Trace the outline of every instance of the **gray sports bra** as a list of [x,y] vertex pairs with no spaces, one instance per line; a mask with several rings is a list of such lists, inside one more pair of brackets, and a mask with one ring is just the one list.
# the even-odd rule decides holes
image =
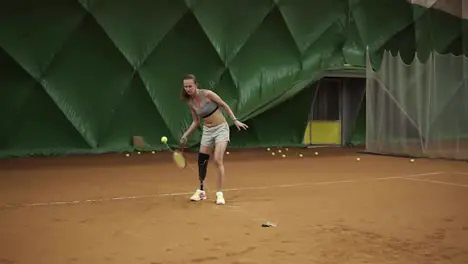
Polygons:
[[215,112],[218,108],[218,105],[214,102],[210,100],[207,99],[204,94],[203,90],[200,90],[201,94],[200,92],[201,106],[199,107],[197,107],[195,103],[192,100],[191,104],[195,111],[196,111],[197,115],[203,118],[205,118],[209,116]]

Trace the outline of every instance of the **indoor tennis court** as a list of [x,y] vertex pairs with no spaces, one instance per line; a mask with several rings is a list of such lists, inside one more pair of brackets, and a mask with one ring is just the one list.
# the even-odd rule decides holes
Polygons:
[[[231,151],[225,158],[227,177],[225,189],[226,206],[214,205],[215,179],[213,163],[209,165],[208,200],[196,204],[187,200],[198,185],[196,173],[190,169],[180,170],[172,162],[170,153],[133,153],[130,157],[120,154],[96,156],[1,160],[0,197],[1,203],[0,216],[1,232],[0,263],[126,263],[315,263],[468,263],[468,257],[468,167],[467,163],[435,160],[418,160],[411,162],[406,158],[397,158],[356,154],[356,149],[281,149],[287,156],[271,155],[272,151],[278,152],[278,147],[268,151],[264,149]],[[196,169],[194,153],[188,157],[192,167]],[[275,225],[270,227],[261,227],[266,221]]]

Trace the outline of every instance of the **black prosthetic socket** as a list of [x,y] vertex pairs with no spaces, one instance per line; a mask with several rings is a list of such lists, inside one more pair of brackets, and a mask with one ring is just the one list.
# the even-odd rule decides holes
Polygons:
[[207,171],[208,162],[211,155],[203,153],[199,153],[198,156],[198,164],[199,174],[200,186],[200,190],[204,190],[204,181],[206,177]]

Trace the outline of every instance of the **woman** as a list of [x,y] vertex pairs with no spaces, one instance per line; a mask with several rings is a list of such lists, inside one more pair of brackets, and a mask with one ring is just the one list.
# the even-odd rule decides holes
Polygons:
[[215,93],[209,90],[199,89],[198,84],[194,75],[186,75],[183,80],[184,87],[181,92],[182,99],[186,101],[191,111],[193,122],[181,138],[180,142],[184,145],[187,141],[187,137],[200,125],[200,119],[203,119],[203,130],[198,158],[198,163],[200,186],[192,196],[190,200],[195,201],[205,200],[207,197],[204,187],[204,181],[206,177],[208,162],[211,154],[214,149],[214,159],[218,172],[218,180],[216,196],[216,204],[225,204],[225,201],[222,190],[225,172],[223,162],[223,158],[227,145],[230,140],[230,134],[229,127],[220,107],[224,109],[233,121],[235,125],[239,130],[248,128],[248,126],[237,119],[228,105]]

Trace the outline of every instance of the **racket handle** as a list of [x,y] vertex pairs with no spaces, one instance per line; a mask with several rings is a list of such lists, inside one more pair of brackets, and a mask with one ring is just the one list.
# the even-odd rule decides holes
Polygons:
[[180,150],[183,155],[185,147],[185,144],[182,143],[181,145],[180,143]]

